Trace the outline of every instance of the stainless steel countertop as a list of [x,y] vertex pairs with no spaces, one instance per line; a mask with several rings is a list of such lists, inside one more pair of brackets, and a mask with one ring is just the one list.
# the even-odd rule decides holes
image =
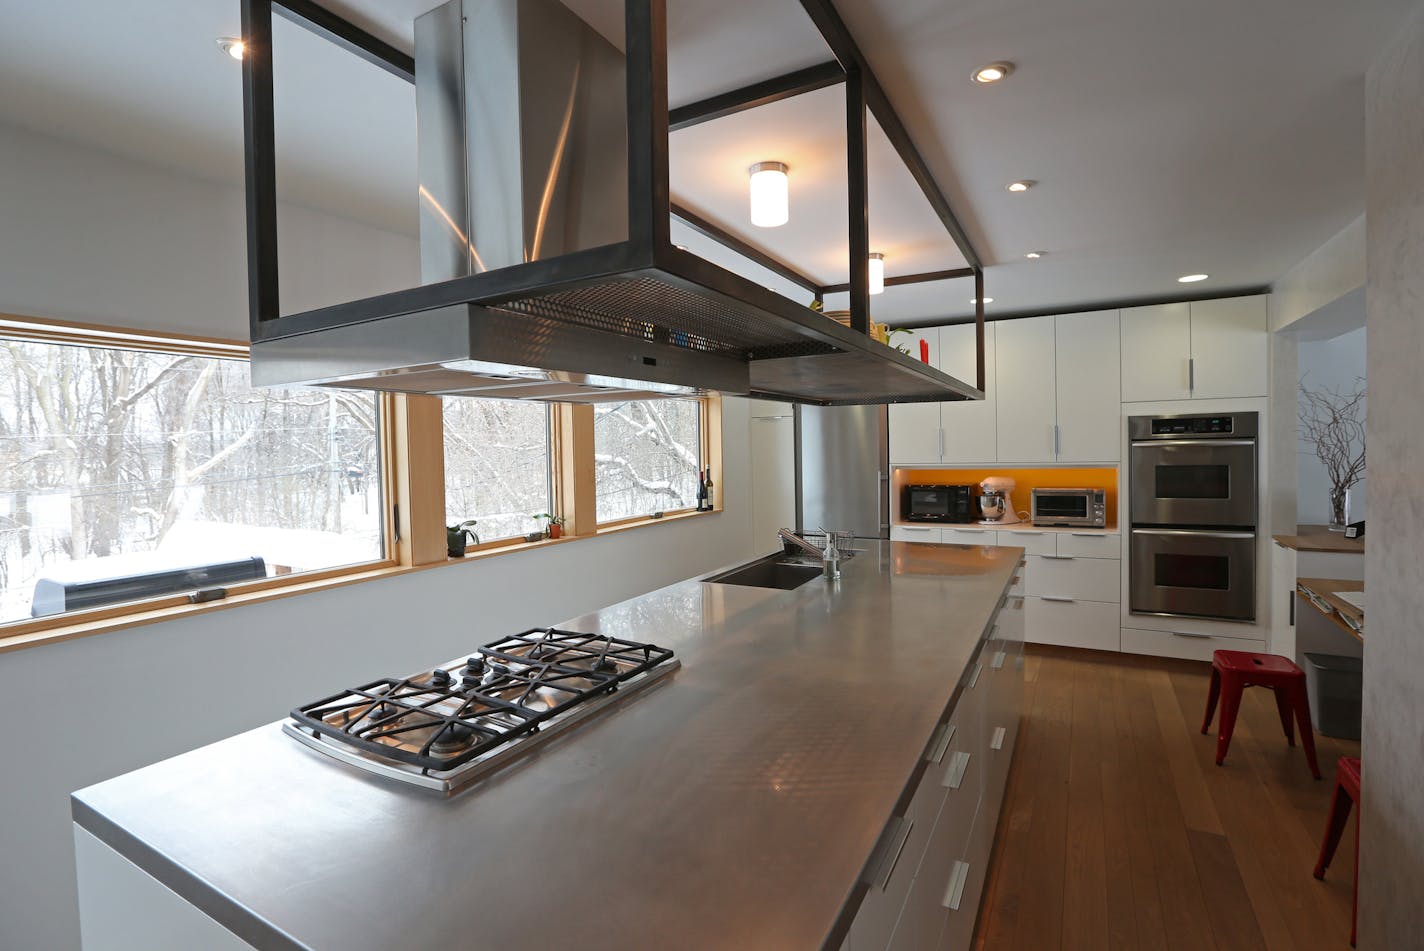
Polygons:
[[[368,949],[411,948],[816,948],[843,930],[864,892],[858,882],[882,830],[908,791],[933,728],[955,699],[958,684],[1013,576],[1022,549],[857,541],[868,550],[843,565],[843,579],[782,591],[685,581],[562,624],[672,647],[683,664],[672,676],[451,799],[360,772],[299,745],[274,723],[82,790],[72,798],[75,821],[259,948]],[[313,684],[313,696],[348,685]]]

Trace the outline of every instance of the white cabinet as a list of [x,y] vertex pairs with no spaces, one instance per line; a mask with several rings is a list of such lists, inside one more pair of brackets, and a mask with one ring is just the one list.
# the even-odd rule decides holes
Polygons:
[[[943,462],[959,464],[997,461],[996,418],[996,326],[988,323],[985,328],[985,399],[981,401],[961,401],[940,403],[940,424],[943,431]],[[938,369],[973,385],[977,376],[977,332],[974,324],[962,324],[940,328]]]
[[1121,579],[1120,561],[1116,559],[1083,558],[1053,555],[1029,555],[1028,594],[1035,597],[1055,598],[1120,603]]
[[[942,437],[940,417],[940,403],[892,403],[889,408],[889,458],[893,464],[938,464],[942,458]],[[924,340],[929,345],[930,364],[935,366],[939,355],[940,328],[928,328],[910,333],[907,343],[901,343],[904,338],[897,336],[897,345],[903,345],[918,359],[919,341]]]
[[1266,396],[1268,384],[1267,368],[1269,341],[1267,306],[1265,295],[1123,309],[1121,316],[1121,400],[1126,402]]
[[1055,386],[1055,317],[1049,316],[999,322],[996,328],[996,394],[999,462],[1037,462],[1054,459],[1054,433],[1056,405]]
[[[1213,635],[1156,630],[1145,630],[1121,628],[1121,650],[1125,653],[1143,654],[1194,660],[1211,661],[1215,650],[1221,649],[1258,652],[1265,651],[1265,640],[1230,637],[1225,633]],[[1243,633],[1255,633],[1255,628],[1245,628]],[[1224,631],[1229,630],[1229,626],[1223,626]]]
[[988,546],[993,546],[997,544],[994,530],[971,528],[951,528],[947,527],[942,529],[943,543],[950,544]]
[[1044,598],[1031,597],[1026,599],[1025,640],[1029,642],[1119,652],[1121,643],[1120,606],[1114,603],[1080,600],[1051,600]]
[[1120,361],[1119,311],[1107,311],[1059,316],[1055,318],[1057,462],[1096,462],[1117,461],[1120,456],[1120,376],[1115,370]]
[[1189,305],[1184,302],[1122,309],[1121,314],[1121,401],[1128,402],[1189,399],[1191,395],[1190,376],[1191,338]]
[[893,541],[901,541],[940,544],[942,540],[940,527],[934,526],[921,526],[891,525],[890,536]]
[[755,548],[769,550],[775,547],[777,529],[784,527],[794,527],[796,522],[795,446],[794,417],[790,415],[776,416],[754,416],[750,420],[750,445],[752,520],[752,537]]
[[1194,373],[1193,398],[1265,397],[1268,392],[1268,366],[1269,332],[1266,296],[1251,296],[1195,302],[1191,304],[1191,342]]

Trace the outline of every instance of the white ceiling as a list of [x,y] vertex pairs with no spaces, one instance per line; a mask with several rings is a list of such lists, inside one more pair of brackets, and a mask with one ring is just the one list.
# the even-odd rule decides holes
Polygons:
[[[1179,274],[1202,270],[1213,276],[1189,291],[1210,293],[1269,284],[1363,209],[1363,74],[1375,51],[1417,0],[1084,0],[1071,4],[1040,0],[842,0],[838,5],[986,263],[990,312],[1086,308],[1099,301],[1175,294]],[[217,48],[213,38],[238,32],[238,0],[139,0],[119,5],[90,0],[0,1],[0,120],[226,183],[241,183],[241,115],[239,71]],[[682,201],[726,224],[821,280],[845,280],[843,125],[838,88],[673,134],[673,189]],[[414,105],[410,86],[278,20],[277,31],[279,182],[286,198],[407,233],[415,232]],[[796,0],[669,0],[670,97],[676,105],[830,58]],[[872,247],[886,252],[889,275],[962,264],[877,130],[872,131]],[[745,225],[745,165],[772,157],[792,164],[792,224],[767,231]],[[905,320],[966,316],[973,284],[962,281],[890,289],[873,301],[876,319]],[[330,6],[408,49],[411,19],[433,0],[331,0]],[[569,0],[594,24],[616,35],[620,4],[614,0]],[[968,80],[973,67],[1000,58],[1018,63],[1016,73],[997,87],[979,87]],[[1025,195],[1009,195],[1002,186],[1017,177],[1041,182]],[[1030,249],[1049,252],[1037,263],[1021,258]]]

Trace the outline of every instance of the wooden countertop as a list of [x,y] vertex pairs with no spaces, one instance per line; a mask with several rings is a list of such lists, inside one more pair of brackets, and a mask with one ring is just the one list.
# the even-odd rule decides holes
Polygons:
[[1340,597],[1339,592],[1363,592],[1364,584],[1360,581],[1333,579],[1298,578],[1297,589],[1311,606],[1326,616],[1357,640],[1363,642],[1364,612]]
[[1299,525],[1297,535],[1274,535],[1273,540],[1284,547],[1301,551],[1364,554],[1364,539],[1347,539],[1342,532],[1330,532],[1327,526],[1317,525]]

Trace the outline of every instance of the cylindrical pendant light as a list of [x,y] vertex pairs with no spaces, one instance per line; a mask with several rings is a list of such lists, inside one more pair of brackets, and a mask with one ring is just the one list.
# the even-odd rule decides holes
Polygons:
[[884,253],[873,252],[868,255],[868,276],[869,294],[876,295],[883,293],[885,287],[884,280],[885,276],[884,269]]
[[775,227],[785,224],[789,218],[789,208],[788,165],[777,161],[764,161],[752,164],[748,170],[750,178],[750,218],[752,225],[760,227]]

